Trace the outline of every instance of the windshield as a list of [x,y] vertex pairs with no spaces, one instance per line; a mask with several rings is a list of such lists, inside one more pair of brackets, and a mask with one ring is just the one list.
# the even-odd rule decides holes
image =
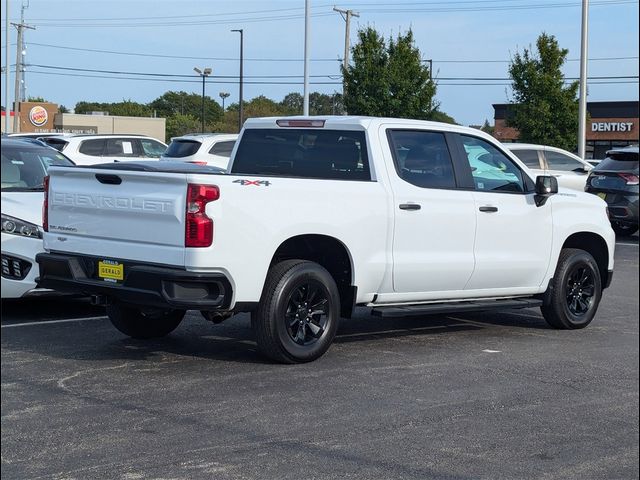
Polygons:
[[3,145],[1,152],[1,191],[43,191],[43,180],[50,165],[70,166],[74,164],[62,154],[51,148],[38,147],[28,143],[19,147],[13,145],[9,146]]

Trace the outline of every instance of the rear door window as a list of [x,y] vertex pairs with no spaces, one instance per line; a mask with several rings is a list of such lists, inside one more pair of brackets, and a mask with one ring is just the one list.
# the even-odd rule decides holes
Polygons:
[[201,142],[193,140],[172,140],[166,151],[164,154],[165,157],[180,158],[190,156],[195,154],[199,149],[201,145]]
[[226,158],[230,158],[233,149],[236,141],[221,141],[223,142],[218,142],[214,144],[208,153],[214,155],[221,156]]
[[419,131],[391,130],[388,134],[392,148],[396,170],[401,178],[405,181],[421,188],[455,188],[456,184],[452,161],[446,141],[444,133],[438,132]]
[[135,150],[135,139],[125,139],[111,138],[106,140],[106,151],[105,155],[111,156],[130,157],[138,156]]
[[316,129],[286,129],[246,129],[239,144],[232,168],[232,173],[237,174],[347,180],[368,181],[371,177],[365,135],[363,131],[324,130]]
[[541,169],[540,159],[537,150],[525,149],[521,150],[520,149],[511,151],[528,167],[534,169]]
[[82,141],[79,150],[80,153],[91,156],[103,156],[106,140],[104,139],[92,139]]
[[552,151],[545,151],[544,155],[546,159],[547,165],[550,170],[563,171],[584,172],[584,165],[577,160],[565,154]]

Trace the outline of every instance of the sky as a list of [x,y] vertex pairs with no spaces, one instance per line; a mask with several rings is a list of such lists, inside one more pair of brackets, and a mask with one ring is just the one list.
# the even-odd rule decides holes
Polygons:
[[[73,108],[78,101],[111,102],[129,100],[146,103],[173,89],[201,94],[202,82],[192,68],[212,67],[213,73],[207,82],[207,94],[220,101],[219,92],[229,92],[226,104],[238,101],[240,35],[231,29],[244,29],[244,100],[263,95],[279,102],[288,92],[303,92],[304,20],[305,0],[2,0],[2,67],[5,63],[5,14],[8,1],[10,22],[19,22],[23,3],[25,23],[36,27],[25,31],[26,94]],[[463,125],[493,123],[493,104],[509,102],[508,65],[513,54],[531,47],[542,32],[556,36],[560,46],[570,51],[563,71],[567,77],[579,77],[581,0],[394,0],[310,0],[310,90],[325,93],[342,92],[339,66],[344,52],[345,22],[332,6],[357,12],[351,23],[351,46],[357,39],[357,30],[371,25],[387,38],[412,29],[417,47],[425,60],[432,60],[440,109]],[[589,101],[638,100],[638,0],[589,0]],[[9,27],[9,60],[13,71],[16,53],[16,28]],[[13,76],[11,72],[9,98],[13,101]],[[2,104],[6,101],[3,85]]]

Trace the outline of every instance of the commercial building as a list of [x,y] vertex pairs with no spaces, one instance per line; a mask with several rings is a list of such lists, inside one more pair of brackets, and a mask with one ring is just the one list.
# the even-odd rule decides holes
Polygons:
[[[109,115],[105,112],[94,112],[94,114],[82,114],[60,113],[57,104],[43,102],[20,102],[19,107],[19,133],[73,133],[96,134],[136,134],[147,135],[165,142],[165,126],[166,122],[164,118],[116,116]],[[8,133],[12,133],[13,119]],[[4,121],[1,129],[4,133]]]
[[[631,145],[637,145],[639,140],[639,111],[640,101],[611,101],[609,102],[587,102],[587,110],[589,115],[586,134],[586,157],[590,159],[599,159],[604,158],[606,151],[614,147],[621,147]],[[502,142],[518,142],[519,132],[514,128],[506,126],[506,121],[512,113],[512,104],[493,104],[495,125],[494,136]]]

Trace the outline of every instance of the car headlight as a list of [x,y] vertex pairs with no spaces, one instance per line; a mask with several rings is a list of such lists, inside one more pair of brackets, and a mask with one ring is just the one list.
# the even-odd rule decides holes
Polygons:
[[12,234],[15,235],[32,238],[42,238],[42,229],[36,225],[2,213],[1,218],[1,229],[2,233]]

